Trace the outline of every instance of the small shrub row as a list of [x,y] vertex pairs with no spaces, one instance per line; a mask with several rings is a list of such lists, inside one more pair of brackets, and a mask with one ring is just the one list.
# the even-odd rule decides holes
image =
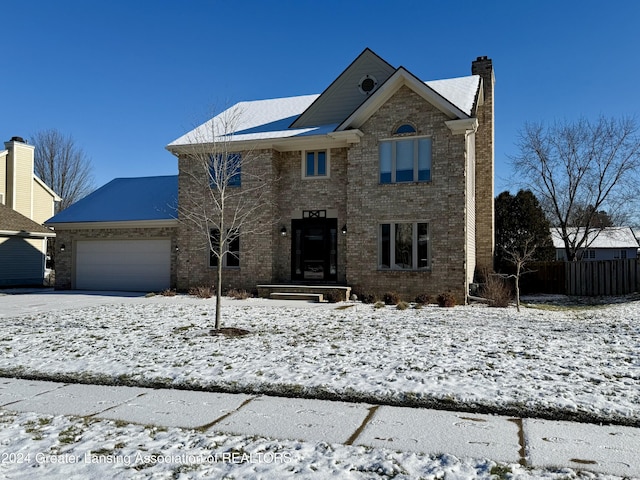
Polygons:
[[487,273],[485,276],[485,281],[481,291],[482,296],[490,301],[490,306],[504,308],[508,307],[512,297],[512,293],[507,281],[499,276],[494,274]]
[[454,307],[456,304],[455,297],[450,293],[446,292],[446,293],[439,294],[437,298],[437,302],[440,307]]
[[243,300],[247,299],[251,297],[250,293],[243,289],[231,289],[229,290],[228,290],[226,295],[236,300]]
[[214,296],[215,291],[214,287],[208,286],[199,286],[195,287],[191,287],[188,292],[190,295],[205,299],[210,298]]

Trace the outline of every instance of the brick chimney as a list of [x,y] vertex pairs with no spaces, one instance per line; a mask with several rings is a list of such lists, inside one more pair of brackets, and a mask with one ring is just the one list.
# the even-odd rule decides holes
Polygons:
[[494,86],[495,80],[492,60],[486,56],[481,56],[472,62],[471,74],[482,76],[482,97],[478,103],[476,114],[479,125],[476,134],[476,261],[478,269],[486,268],[493,270],[494,245],[495,243],[494,224]]

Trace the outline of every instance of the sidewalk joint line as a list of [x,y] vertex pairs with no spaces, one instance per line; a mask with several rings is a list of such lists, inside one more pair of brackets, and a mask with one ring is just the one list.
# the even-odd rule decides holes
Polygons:
[[381,405],[376,405],[369,407],[369,411],[362,423],[349,438],[345,443],[345,445],[351,446],[356,440],[360,435],[375,413],[380,406]]
[[522,418],[509,418],[508,421],[515,423],[518,428],[518,437],[520,449],[519,450],[520,460],[519,462],[521,466],[525,467],[529,466],[527,461],[526,450],[526,437],[525,439],[523,420]]
[[246,399],[236,408],[233,410],[228,412],[220,417],[209,423],[196,428],[196,430],[205,431],[227,418],[233,414],[239,411],[248,404],[254,400],[260,397],[262,395],[258,395]]

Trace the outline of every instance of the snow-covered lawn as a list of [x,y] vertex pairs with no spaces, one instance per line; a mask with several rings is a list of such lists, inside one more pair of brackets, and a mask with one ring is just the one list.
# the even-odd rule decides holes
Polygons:
[[479,305],[450,308],[429,307],[400,311],[390,307],[379,309],[363,304],[342,304],[313,308],[291,304],[271,306],[260,300],[226,301],[223,305],[223,325],[249,329],[253,333],[236,339],[210,335],[214,301],[179,297],[155,298],[1,318],[0,325],[0,375],[126,384],[181,387],[293,395],[478,410],[524,416],[549,416],[640,425],[640,301],[601,306],[553,309],[525,308],[520,314],[514,309],[497,309]]
[[[637,425],[640,421],[640,302],[635,301],[602,307],[509,310],[474,306],[443,309],[433,306],[402,311],[359,304],[320,305],[224,300],[224,325],[248,329],[253,333],[245,337],[229,338],[210,335],[214,301],[182,297],[112,298],[108,301],[84,295],[56,296],[0,298],[0,374],[54,379],[276,393],[419,405],[439,405],[451,408],[479,408],[494,412],[607,420]],[[615,478],[567,469],[533,469],[497,463],[489,459],[456,458],[450,455],[431,456],[376,448],[225,435],[202,431],[128,424],[117,421],[0,411],[0,476],[10,478],[338,478],[362,479],[377,478],[414,479],[533,478]]]

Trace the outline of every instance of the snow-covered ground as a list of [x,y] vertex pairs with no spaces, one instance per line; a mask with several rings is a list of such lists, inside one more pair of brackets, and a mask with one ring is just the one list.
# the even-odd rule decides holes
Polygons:
[[[63,308],[47,308],[42,294],[28,307],[28,297],[20,295],[24,314],[8,308],[18,296],[0,296],[0,375],[136,385],[155,385],[275,393],[414,405],[435,405],[530,416],[553,416],[640,425],[640,301],[594,307],[526,308],[521,312],[478,305],[446,309],[433,306],[402,311],[359,304],[320,305],[226,300],[223,305],[223,324],[250,330],[250,336],[231,338],[210,335],[214,301],[180,297],[84,299],[76,305],[69,299]],[[131,466],[82,462],[78,465],[43,463],[34,464],[0,463],[0,474],[42,472],[53,477],[116,478],[126,470],[126,477],[163,478],[182,472],[184,477],[297,478],[371,478],[376,477],[417,478],[481,478],[510,471],[523,478],[576,478],[575,471],[531,471],[515,465],[498,465],[491,461],[428,456],[361,447],[279,441],[250,437],[231,437],[186,430],[125,425],[115,422],[0,411],[0,442],[3,454],[33,451],[34,441],[39,451],[85,458],[86,451],[111,452],[108,457],[129,458]],[[219,461],[178,463],[157,461],[133,465],[138,454],[221,454],[228,452],[255,454],[286,451],[290,462]]]
[[41,415],[0,410],[0,478],[91,479],[210,479],[214,478],[261,479],[356,479],[393,478],[397,480],[424,479],[445,479],[453,480],[510,478],[517,479],[588,479],[611,480],[619,477],[575,471],[571,469],[529,469],[516,464],[497,463],[488,459],[457,458],[451,455],[428,455],[368,447],[280,440],[257,437],[235,436],[172,428],[128,424],[123,422],[85,418]]
[[276,308],[258,300],[224,302],[223,325],[251,330],[250,336],[231,338],[210,335],[214,301],[175,297],[160,297],[131,301],[3,318],[0,339],[0,375],[136,385],[182,387],[343,399],[383,403],[467,408],[524,416],[551,416],[640,425],[640,301],[598,307],[565,308],[558,310],[527,308],[520,312],[477,305],[447,309],[434,306],[403,311],[360,304],[327,305],[317,308],[280,305]]

